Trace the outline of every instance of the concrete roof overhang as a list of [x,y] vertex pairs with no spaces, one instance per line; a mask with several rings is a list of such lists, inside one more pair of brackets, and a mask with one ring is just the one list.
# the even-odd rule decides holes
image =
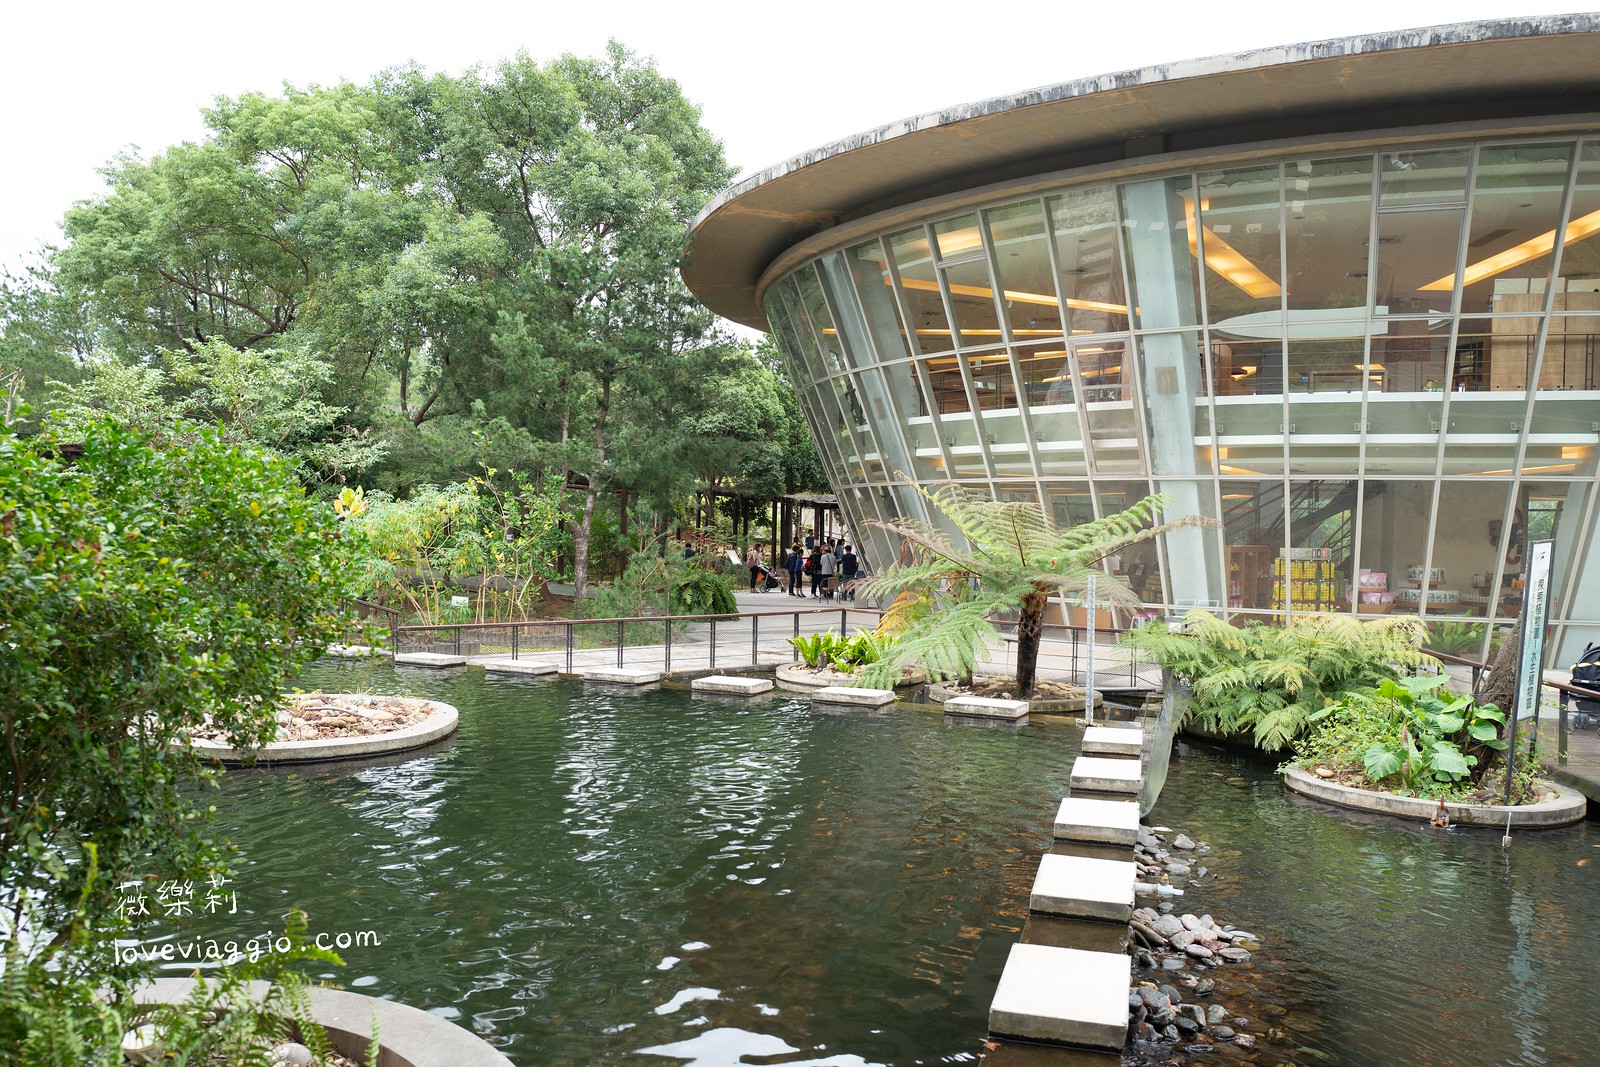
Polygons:
[[1600,125],[1600,14],[1588,13],[1458,24],[1286,46],[1152,67],[1028,90],[895,122],[815,149],[742,180],[713,199],[690,226],[691,249],[681,273],[691,290],[717,314],[760,330],[768,327],[759,299],[763,277],[787,250],[831,228],[953,193],[1034,176],[1272,142],[1459,123],[1497,123],[1514,130],[1522,118],[1548,129],[1550,116],[1581,116],[1585,125]]

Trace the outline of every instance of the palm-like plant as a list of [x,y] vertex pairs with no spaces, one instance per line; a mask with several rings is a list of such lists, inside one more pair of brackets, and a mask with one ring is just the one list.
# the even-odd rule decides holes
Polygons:
[[955,484],[918,491],[951,522],[966,544],[960,545],[942,529],[913,520],[871,523],[903,538],[902,560],[862,585],[869,598],[910,595],[932,609],[915,618],[886,657],[862,671],[858,685],[891,686],[905,664],[920,663],[934,679],[970,676],[980,649],[998,636],[990,619],[1001,613],[1017,611],[1017,692],[1025,700],[1034,688],[1045,609],[1052,594],[1084,592],[1090,574],[1097,575],[1099,597],[1114,606],[1133,607],[1140,603],[1124,582],[1097,569],[1103,559],[1135,543],[1182,527],[1215,526],[1217,521],[1194,515],[1160,523],[1156,520],[1167,499],[1160,495],[1150,496],[1119,513],[1068,528],[1058,528],[1037,502],[1007,502],[978,496]]

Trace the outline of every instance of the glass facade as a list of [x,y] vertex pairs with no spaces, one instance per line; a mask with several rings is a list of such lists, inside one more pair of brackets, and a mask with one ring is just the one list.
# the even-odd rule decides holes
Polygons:
[[1110,513],[1153,491],[1168,495],[1172,511],[1217,517],[1217,531],[1183,531],[1117,562],[1151,612],[1200,605],[1248,617],[1306,611],[1415,612],[1482,637],[1518,614],[1527,538],[1555,540],[1556,647],[1600,634],[1600,575],[1591,576],[1600,403],[1600,133],[1593,138],[1488,141],[1415,150],[1398,146],[1060,188],[925,218],[816,257],[768,285],[764,305],[849,523],[872,563],[891,560],[895,549],[864,519],[930,516],[914,487],[953,480],[1002,498],[1038,500],[1063,524]]

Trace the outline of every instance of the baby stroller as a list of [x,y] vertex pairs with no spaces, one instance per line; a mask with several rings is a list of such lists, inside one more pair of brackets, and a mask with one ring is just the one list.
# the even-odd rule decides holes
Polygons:
[[1600,725],[1600,644],[1590,644],[1571,669],[1571,685],[1594,692],[1594,698],[1574,697],[1574,713],[1571,720],[1572,730],[1581,729],[1593,724]]

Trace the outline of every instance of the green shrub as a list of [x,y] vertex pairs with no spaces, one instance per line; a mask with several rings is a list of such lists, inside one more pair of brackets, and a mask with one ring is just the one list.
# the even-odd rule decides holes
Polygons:
[[1358,725],[1356,733],[1370,733],[1372,742],[1360,754],[1360,766],[1368,781],[1393,791],[1448,799],[1479,785],[1508,745],[1500,736],[1506,716],[1494,704],[1476,705],[1469,696],[1459,696],[1443,689],[1447,679],[1443,674],[1428,677],[1387,680],[1369,694],[1354,694],[1315,717],[1319,723],[1335,716]]
[[1398,677],[1402,668],[1439,665],[1419,649],[1425,631],[1420,621],[1411,616],[1395,616],[1362,622],[1349,615],[1326,614],[1295,616],[1282,626],[1254,623],[1238,628],[1201,610],[1187,613],[1180,631],[1156,622],[1126,635],[1123,647],[1172,670],[1195,690],[1187,715],[1206,730],[1225,735],[1247,735],[1266,752],[1279,750],[1309,729],[1314,716],[1329,704]]
[[1435,652],[1459,656],[1477,656],[1481,651],[1485,629],[1484,623],[1449,620],[1440,620],[1427,623],[1426,647]]
[[847,639],[829,631],[793,637],[788,639],[809,668],[830,668],[846,674],[853,673],[856,668],[879,662],[893,645],[895,640],[862,628],[852,637]]
[[691,562],[671,568],[668,601],[672,614],[691,615],[718,615],[737,614],[739,609],[733,589],[726,578],[708,568],[695,565]]

